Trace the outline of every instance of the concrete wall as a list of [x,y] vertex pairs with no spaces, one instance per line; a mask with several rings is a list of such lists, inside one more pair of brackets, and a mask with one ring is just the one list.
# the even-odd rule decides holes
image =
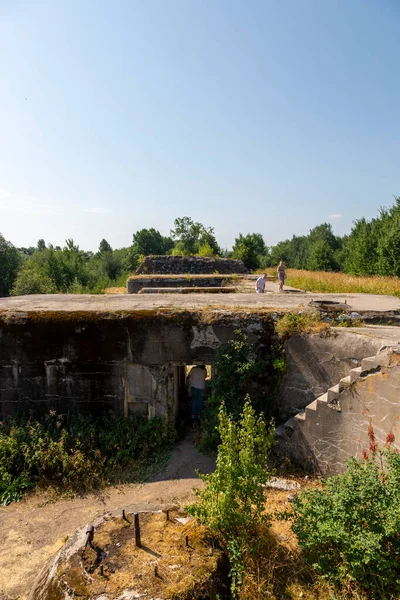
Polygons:
[[140,276],[142,277],[130,277],[127,281],[127,292],[134,295],[144,288],[158,288],[193,287],[221,287],[225,285],[225,278],[216,276],[208,277],[197,277],[193,278],[187,277],[146,277]]
[[336,384],[342,377],[347,375],[350,369],[359,365],[362,359],[376,353],[381,346],[385,344],[387,340],[366,335],[353,333],[344,329],[336,328],[322,334],[296,336],[285,342],[285,356],[287,364],[287,370],[283,379],[277,403],[277,409],[280,419],[285,420],[304,408],[316,398],[326,392],[329,387]]
[[338,404],[317,401],[317,405],[313,410],[306,409],[305,419],[295,419],[292,435],[281,442],[282,448],[297,462],[308,470],[320,473],[325,476],[343,472],[346,466],[346,461],[352,456],[360,458],[363,450],[369,449],[368,426],[371,420],[377,441],[383,445],[389,431],[393,431],[396,439],[396,445],[400,448],[400,355],[392,355],[390,365],[359,379],[340,394]]
[[256,351],[264,354],[269,351],[274,335],[273,322],[269,315],[247,313],[166,311],[162,315],[152,311],[100,313],[88,312],[41,312],[6,314],[0,315],[0,418],[33,412],[39,414],[52,409],[64,414],[85,413],[101,414],[110,411],[119,415],[137,412],[151,416],[166,415],[172,422],[177,415],[179,398],[175,388],[175,372],[178,365],[201,363],[213,364],[221,344],[233,338],[237,328],[246,332]]

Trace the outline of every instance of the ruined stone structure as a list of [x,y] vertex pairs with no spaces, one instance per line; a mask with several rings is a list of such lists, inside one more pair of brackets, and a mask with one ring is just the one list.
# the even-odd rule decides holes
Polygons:
[[244,274],[249,272],[241,260],[230,259],[215,257],[179,256],[161,256],[154,255],[145,258],[136,271],[137,274],[236,274]]
[[274,334],[273,320],[270,315],[244,313],[228,314],[224,311],[150,311],[117,311],[106,313],[94,311],[44,311],[0,314],[0,418],[33,412],[38,414],[53,410],[69,415],[77,413],[107,414],[108,410],[117,415],[139,413],[151,417],[158,415],[167,417],[173,423],[178,416],[182,394],[185,386],[185,365],[213,364],[218,350],[223,343],[232,338],[237,329],[246,332],[258,352],[267,352]]
[[[54,410],[65,415],[80,413],[127,415],[139,413],[148,417],[160,415],[175,423],[185,400],[186,367],[196,364],[213,365],[222,344],[233,338],[237,329],[245,332],[260,357],[269,359],[278,342],[275,330],[275,322],[283,309],[303,310],[302,305],[328,300],[305,294],[284,295],[229,294],[224,298],[202,293],[196,297],[127,294],[115,297],[105,296],[53,295],[0,299],[0,418],[32,413],[38,415]],[[326,473],[344,469],[344,458],[359,450],[354,445],[361,427],[366,434],[369,417],[383,439],[399,415],[397,398],[397,363],[382,364],[385,371],[363,375],[366,357],[375,356],[382,346],[396,346],[400,339],[400,330],[396,327],[372,327],[358,329],[335,328],[318,334],[293,337],[284,343],[287,368],[273,402],[268,394],[271,373],[265,373],[262,385],[268,397],[267,412],[277,417],[280,449],[307,468]],[[389,319],[396,323],[399,317],[399,299],[354,294],[340,298],[342,308],[360,313],[365,319]],[[351,390],[359,391],[360,402],[356,403],[348,388],[348,377]],[[327,299],[335,303],[337,296],[329,295]],[[391,415],[386,421],[380,415]],[[371,402],[365,396],[371,392]],[[355,422],[360,427],[352,431]]]

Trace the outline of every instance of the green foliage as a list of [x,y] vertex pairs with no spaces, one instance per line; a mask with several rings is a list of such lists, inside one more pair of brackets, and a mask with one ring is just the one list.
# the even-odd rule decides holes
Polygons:
[[172,254],[177,255],[194,255],[199,253],[199,248],[206,245],[212,248],[213,255],[219,255],[221,251],[215,237],[214,230],[211,226],[207,228],[200,223],[194,221],[189,217],[184,217],[175,219],[174,224],[174,229],[170,232],[175,244]]
[[246,554],[257,552],[257,532],[261,524],[267,524],[269,518],[264,511],[265,498],[264,493],[265,485],[270,476],[267,466],[267,461],[274,437],[272,427],[268,432],[263,416],[257,417],[248,397],[243,405],[243,412],[237,422],[228,413],[223,404],[220,408],[218,418],[221,443],[218,448],[218,453],[215,471],[209,475],[201,475],[201,479],[206,483],[204,490],[197,491],[199,502],[188,507],[188,512],[196,517],[202,524],[206,524],[219,538],[230,558],[231,566],[232,593],[236,595],[241,583]]
[[204,453],[215,451],[220,441],[218,426],[218,416],[222,402],[227,412],[234,420],[238,420],[242,412],[246,395],[250,394],[254,408],[269,418],[273,416],[272,403],[273,394],[282,374],[286,368],[283,348],[279,345],[272,346],[265,358],[261,358],[254,351],[245,334],[241,330],[236,330],[235,338],[225,343],[220,349],[215,364],[215,373],[211,381],[212,389],[211,396],[207,398],[205,410],[202,417],[199,444]]
[[378,449],[371,424],[369,429],[370,447],[369,452],[364,451],[364,459],[350,459],[345,473],[326,480],[320,488],[302,491],[293,504],[293,512],[285,517],[293,519],[292,527],[306,558],[320,574],[341,586],[357,583],[368,592],[368,597],[388,598],[400,591],[400,455],[391,445],[393,434],[389,433],[385,447]]
[[112,248],[108,241],[103,238],[100,243],[99,246],[99,253],[108,253],[112,252]]
[[21,261],[21,259],[17,249],[0,234],[0,297],[9,295],[13,284],[16,278]]
[[293,312],[287,313],[280,317],[275,326],[275,330],[282,339],[286,339],[290,337],[307,333],[323,328],[324,326],[318,313],[316,312],[306,311],[301,313]]
[[210,245],[207,242],[205,243],[199,247],[198,254],[198,256],[212,257],[214,255],[213,250]]
[[0,503],[6,504],[14,500],[20,499],[26,489],[37,484],[50,483],[61,489],[74,490],[92,489],[106,484],[111,479],[133,477],[140,464],[153,460],[162,453],[170,440],[170,433],[161,419],[156,418],[149,421],[143,418],[127,419],[111,417],[97,420],[81,417],[67,423],[62,416],[52,411],[42,422],[33,420],[4,422],[0,426]]
[[240,233],[238,238],[236,238],[233,248],[233,258],[242,260],[249,270],[256,270],[260,265],[262,258],[266,251],[266,247],[262,235],[258,233],[243,235]]
[[57,293],[57,287],[47,274],[42,274],[36,270],[28,266],[20,270],[15,281],[11,291],[11,294],[16,296],[32,294],[48,294]]

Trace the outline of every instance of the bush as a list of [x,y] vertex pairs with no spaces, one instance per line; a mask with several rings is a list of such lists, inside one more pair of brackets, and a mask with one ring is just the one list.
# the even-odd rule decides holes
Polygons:
[[32,420],[16,422],[11,420],[0,425],[0,503],[6,504],[13,500],[19,500],[26,489],[37,484],[51,484],[61,489],[84,490],[95,488],[105,485],[110,479],[117,480],[121,477],[130,479],[137,472],[140,465],[155,459],[164,452],[170,440],[170,433],[161,419],[155,418],[149,421],[138,417],[134,419],[116,418],[93,421],[93,418],[78,418],[69,423],[65,423],[63,417],[52,411],[43,422]]
[[264,493],[265,484],[271,476],[267,468],[267,460],[274,438],[273,428],[268,431],[263,416],[257,417],[247,397],[240,420],[236,423],[222,405],[219,412],[219,433],[221,441],[218,451],[216,469],[211,475],[199,475],[206,484],[205,490],[197,491],[199,502],[188,507],[188,512],[196,517],[201,523],[206,525],[215,533],[230,559],[231,592],[235,596],[240,588],[247,555],[257,552],[257,533],[260,526],[269,522],[269,518],[264,511],[265,498]]
[[286,339],[290,337],[307,333],[317,333],[325,329],[329,328],[329,324],[322,322],[319,313],[307,311],[308,312],[297,313],[293,312],[287,313],[278,320],[275,326],[275,330],[282,339]]
[[371,424],[369,429],[370,449],[361,460],[349,459],[346,473],[328,478],[319,489],[303,491],[294,502],[291,517],[293,521],[292,527],[306,558],[320,574],[339,585],[359,584],[367,591],[370,598],[380,597],[389,598],[391,594],[400,592],[400,454],[392,447],[393,435],[389,433],[385,447],[378,449]]

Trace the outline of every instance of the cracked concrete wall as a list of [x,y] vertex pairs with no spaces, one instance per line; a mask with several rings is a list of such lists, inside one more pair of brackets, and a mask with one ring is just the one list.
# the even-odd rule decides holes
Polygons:
[[151,416],[166,415],[172,422],[177,415],[177,394],[174,388],[174,366],[197,363],[214,364],[219,347],[233,337],[237,328],[246,332],[256,351],[266,353],[270,347],[275,333],[271,316],[250,313],[234,314],[223,311],[204,314],[200,312],[176,312],[149,313],[43,313],[0,315],[0,418],[32,413],[39,415],[54,409],[69,416],[77,413],[106,414],[110,411],[117,415],[129,414],[132,410]]
[[353,333],[342,329],[333,329],[326,333],[310,335],[303,335],[294,337],[285,342],[285,357],[287,364],[287,370],[283,378],[277,403],[280,419],[286,420],[304,408],[342,378],[347,375],[350,369],[360,365],[361,360],[368,356],[376,354],[380,347],[385,344],[386,340],[366,335]]
[[360,379],[341,394],[339,398],[340,411],[332,409],[327,403],[318,402],[317,411],[307,410],[305,421],[298,421],[293,433],[285,445],[286,451],[307,469],[321,473],[325,476],[345,471],[346,461],[352,456],[361,458],[363,449],[368,450],[369,442],[367,433],[369,422],[373,425],[376,439],[380,444],[384,444],[389,431],[393,431],[399,447],[400,443],[400,364],[393,364],[388,367],[382,367],[380,371]]

